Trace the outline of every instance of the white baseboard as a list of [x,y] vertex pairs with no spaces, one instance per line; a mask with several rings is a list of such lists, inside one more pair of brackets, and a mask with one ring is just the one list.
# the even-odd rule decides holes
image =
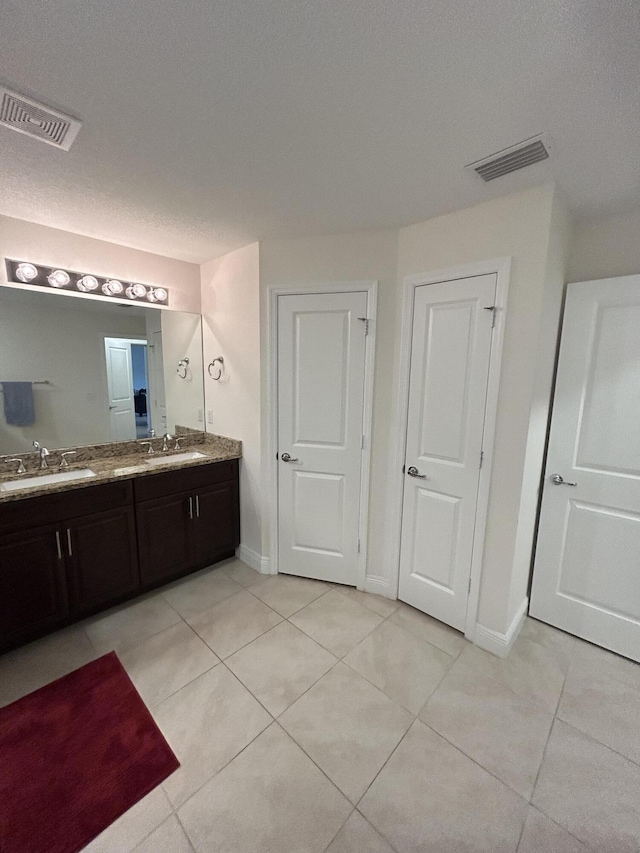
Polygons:
[[474,643],[483,649],[501,658],[506,658],[510,651],[521,629],[527,614],[528,604],[528,598],[525,597],[506,633],[500,633],[486,627],[478,623],[475,630]]
[[268,557],[264,557],[254,550],[241,543],[236,551],[236,556],[256,571],[262,574],[270,574],[270,561]]
[[388,579],[378,576],[368,575],[365,579],[365,583],[364,590],[369,593],[375,594],[390,598],[396,598],[391,593]]

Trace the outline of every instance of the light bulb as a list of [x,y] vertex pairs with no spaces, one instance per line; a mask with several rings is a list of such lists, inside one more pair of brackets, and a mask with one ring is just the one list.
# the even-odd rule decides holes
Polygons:
[[15,272],[16,278],[25,283],[30,281],[37,277],[38,271],[34,264],[23,262],[18,265]]
[[128,298],[133,299],[141,298],[145,297],[147,293],[146,289],[144,285],[138,284],[131,284],[126,290],[126,294]]
[[158,301],[155,291],[152,289],[150,290],[149,290],[146,297],[148,301],[154,303]]
[[158,301],[165,301],[168,295],[166,289],[158,287],[160,288],[155,288],[155,296]]
[[117,280],[113,279],[108,281],[102,286],[102,290],[105,295],[117,295],[122,293],[124,289],[123,284]]
[[50,273],[47,277],[48,283],[53,287],[58,288],[62,288],[69,284],[70,280],[68,273],[63,270],[57,269]]
[[78,289],[83,292],[89,292],[95,290],[99,287],[98,279],[90,275],[86,275],[77,280],[77,285]]

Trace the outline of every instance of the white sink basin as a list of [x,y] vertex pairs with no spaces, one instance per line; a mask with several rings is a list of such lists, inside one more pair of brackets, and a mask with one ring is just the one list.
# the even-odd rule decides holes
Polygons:
[[204,454],[197,451],[186,451],[168,455],[160,455],[147,458],[145,462],[150,465],[161,465],[171,463],[176,463],[186,461],[194,460],[207,457],[207,454]]
[[95,472],[90,469],[77,469],[21,479],[14,480],[0,484],[0,491],[12,491],[21,490],[27,488],[35,488],[47,485],[91,478],[96,476]]

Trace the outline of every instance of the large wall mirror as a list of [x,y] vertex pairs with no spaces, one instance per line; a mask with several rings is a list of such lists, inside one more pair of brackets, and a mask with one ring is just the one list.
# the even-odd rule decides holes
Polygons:
[[50,449],[145,438],[153,428],[157,435],[176,432],[176,426],[204,429],[204,402],[201,315],[44,292],[0,286],[0,455],[29,452],[35,439]]

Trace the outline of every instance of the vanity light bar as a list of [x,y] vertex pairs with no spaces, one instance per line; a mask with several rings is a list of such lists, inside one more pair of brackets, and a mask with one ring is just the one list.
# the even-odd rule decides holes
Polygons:
[[6,264],[8,280],[15,283],[21,283],[82,293],[90,293],[95,296],[107,298],[126,298],[139,303],[168,304],[168,292],[166,288],[131,282],[53,267],[40,266],[26,261],[7,259]]

